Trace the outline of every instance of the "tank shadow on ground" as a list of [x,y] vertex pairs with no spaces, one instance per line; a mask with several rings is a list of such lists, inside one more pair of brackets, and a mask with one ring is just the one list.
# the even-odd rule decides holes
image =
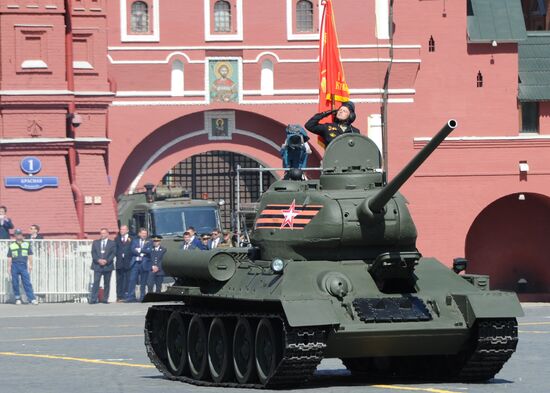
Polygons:
[[[440,383],[449,383],[448,381],[426,380],[416,380],[408,378],[365,378],[352,376],[350,372],[345,369],[325,369],[316,371],[312,379],[304,385],[295,387],[301,390],[317,390],[321,388],[340,387],[367,386],[385,384],[393,384],[397,383],[401,384],[414,385]],[[514,381],[503,379],[492,379],[486,383],[466,384],[469,385],[486,385],[513,384]],[[168,379],[161,375],[142,376],[142,378],[155,380],[160,379]]]

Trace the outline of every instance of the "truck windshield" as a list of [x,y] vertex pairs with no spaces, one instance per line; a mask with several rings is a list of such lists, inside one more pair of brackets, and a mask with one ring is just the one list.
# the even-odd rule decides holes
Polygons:
[[152,210],[152,229],[155,234],[166,236],[175,235],[183,235],[186,228],[193,226],[198,234],[211,233],[215,228],[219,228],[219,219],[216,207],[188,207],[184,208],[179,207],[175,208],[171,208]]

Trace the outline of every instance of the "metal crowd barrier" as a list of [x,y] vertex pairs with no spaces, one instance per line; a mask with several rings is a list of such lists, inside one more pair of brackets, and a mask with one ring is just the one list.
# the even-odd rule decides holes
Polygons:
[[[33,267],[30,277],[36,297],[40,302],[79,302],[88,297],[90,290],[90,286],[93,281],[93,273],[90,269],[91,263],[91,248],[92,240],[40,240],[31,242],[33,251]],[[7,262],[8,240],[0,240],[0,303],[12,302],[14,298],[11,279],[7,271]],[[26,300],[24,289],[20,282],[21,299]]]

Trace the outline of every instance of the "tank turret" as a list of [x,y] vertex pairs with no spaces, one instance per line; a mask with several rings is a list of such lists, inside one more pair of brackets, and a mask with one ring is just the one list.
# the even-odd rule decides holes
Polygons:
[[456,120],[449,120],[433,139],[418,153],[392,181],[385,185],[379,150],[372,140],[360,134],[345,134],[332,141],[325,153],[320,179],[307,181],[281,181],[274,183],[262,198],[252,238],[253,245],[260,248],[262,257],[267,259],[278,258],[299,260],[320,259],[340,260],[361,258],[372,259],[384,252],[416,250],[416,229],[407,207],[406,200],[398,193],[399,189],[456,126]]

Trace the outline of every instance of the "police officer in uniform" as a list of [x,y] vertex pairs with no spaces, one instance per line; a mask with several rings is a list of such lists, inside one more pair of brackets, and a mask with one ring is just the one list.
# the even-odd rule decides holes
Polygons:
[[22,229],[16,229],[14,233],[16,240],[9,244],[7,258],[8,256],[8,274],[11,275],[13,289],[15,297],[15,305],[21,305],[19,282],[19,277],[21,277],[26,295],[31,304],[37,305],[38,303],[35,297],[29,274],[32,270],[32,256],[33,254],[31,246],[29,242],[24,240]]
[[[351,125],[356,119],[355,108],[354,102],[348,101],[343,103],[338,110],[331,110],[315,114],[312,118],[307,121],[305,128],[309,131],[320,136],[324,139],[324,143],[328,146],[334,138],[345,133],[360,133],[359,129],[356,128]],[[330,115],[335,115],[334,121],[327,123],[321,124],[320,121]]]
[[148,292],[161,292],[161,288],[164,278],[164,272],[162,268],[162,261],[164,256],[166,252],[166,248],[161,245],[162,236],[158,235],[154,235],[152,238],[153,245],[150,252],[151,270],[148,276]]

